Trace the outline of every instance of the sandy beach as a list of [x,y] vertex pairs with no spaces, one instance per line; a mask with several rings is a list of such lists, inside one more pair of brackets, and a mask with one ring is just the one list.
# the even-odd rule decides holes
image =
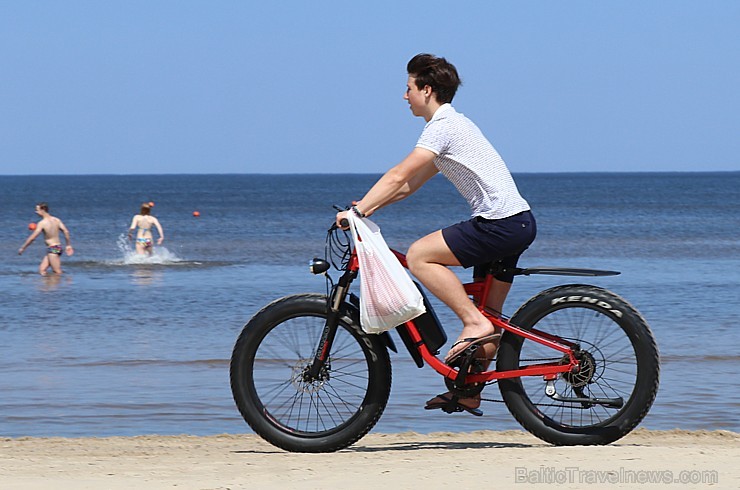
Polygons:
[[459,488],[497,487],[502,488],[645,488],[677,486],[685,488],[740,488],[740,434],[727,431],[651,431],[639,429],[613,445],[595,447],[552,447],[521,431],[414,434],[370,434],[348,449],[333,454],[295,454],[276,449],[255,435],[109,437],[105,438],[17,438],[0,440],[0,488],[16,490],[37,489],[207,489],[211,490],[279,488],[300,489],[353,488],[361,489],[396,488],[442,489],[452,485]]

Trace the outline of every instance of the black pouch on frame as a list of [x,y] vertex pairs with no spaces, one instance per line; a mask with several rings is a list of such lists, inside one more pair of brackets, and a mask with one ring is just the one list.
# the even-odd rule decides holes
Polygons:
[[423,341],[427,348],[434,354],[438,353],[439,348],[447,342],[447,336],[423,289],[418,282],[413,281],[421,293],[423,298],[423,302],[426,308],[426,312],[413,320],[419,331]]

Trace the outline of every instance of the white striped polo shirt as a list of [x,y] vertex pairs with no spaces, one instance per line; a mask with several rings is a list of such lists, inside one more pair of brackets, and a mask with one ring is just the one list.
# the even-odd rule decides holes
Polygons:
[[530,209],[527,201],[522,198],[508,169],[501,157],[475,124],[462,114],[457,112],[450,104],[442,104],[425,126],[416,146],[431,151],[435,154],[434,164],[445,177],[452,182],[470,205],[473,217],[480,216],[487,219],[499,219],[508,217]]

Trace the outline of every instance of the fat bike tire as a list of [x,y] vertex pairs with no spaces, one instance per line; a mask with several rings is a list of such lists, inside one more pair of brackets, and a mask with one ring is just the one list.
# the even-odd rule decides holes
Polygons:
[[[605,289],[586,285],[563,285],[543,291],[521,306],[511,319],[511,323],[526,330],[534,329],[580,345],[582,365],[589,367],[579,374],[561,373],[555,382],[558,395],[573,398],[605,398],[622,399],[622,407],[611,407],[600,404],[555,401],[545,394],[545,382],[541,376],[513,378],[499,381],[499,387],[506,406],[520,424],[538,438],[555,445],[602,445],[614,442],[633,430],[647,414],[656,396],[659,383],[659,354],[652,332],[643,317],[625,300]],[[552,349],[507,331],[502,337],[496,363],[497,371],[505,371],[550,360],[557,361],[560,354]]]
[[242,416],[252,429],[268,442],[287,451],[316,453],[337,451],[354,443],[370,431],[382,415],[390,395],[391,367],[388,353],[379,336],[366,334],[361,330],[358,311],[347,304],[342,307],[339,324],[328,361],[319,376],[310,379],[306,374],[318,347],[327,318],[327,296],[319,294],[300,294],[279,299],[262,309],[245,325],[233,349],[230,367],[230,378],[233,397]]

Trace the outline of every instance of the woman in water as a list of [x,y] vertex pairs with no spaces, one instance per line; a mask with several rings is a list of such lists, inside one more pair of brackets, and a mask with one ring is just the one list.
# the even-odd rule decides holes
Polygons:
[[159,235],[157,242],[158,246],[163,242],[164,236],[162,227],[157,218],[151,215],[151,205],[148,203],[143,203],[141,206],[140,214],[134,216],[128,233],[129,239],[131,239],[134,232],[136,229],[136,240],[135,242],[137,254],[147,254],[151,255],[153,251],[153,243],[152,226],[156,227]]

